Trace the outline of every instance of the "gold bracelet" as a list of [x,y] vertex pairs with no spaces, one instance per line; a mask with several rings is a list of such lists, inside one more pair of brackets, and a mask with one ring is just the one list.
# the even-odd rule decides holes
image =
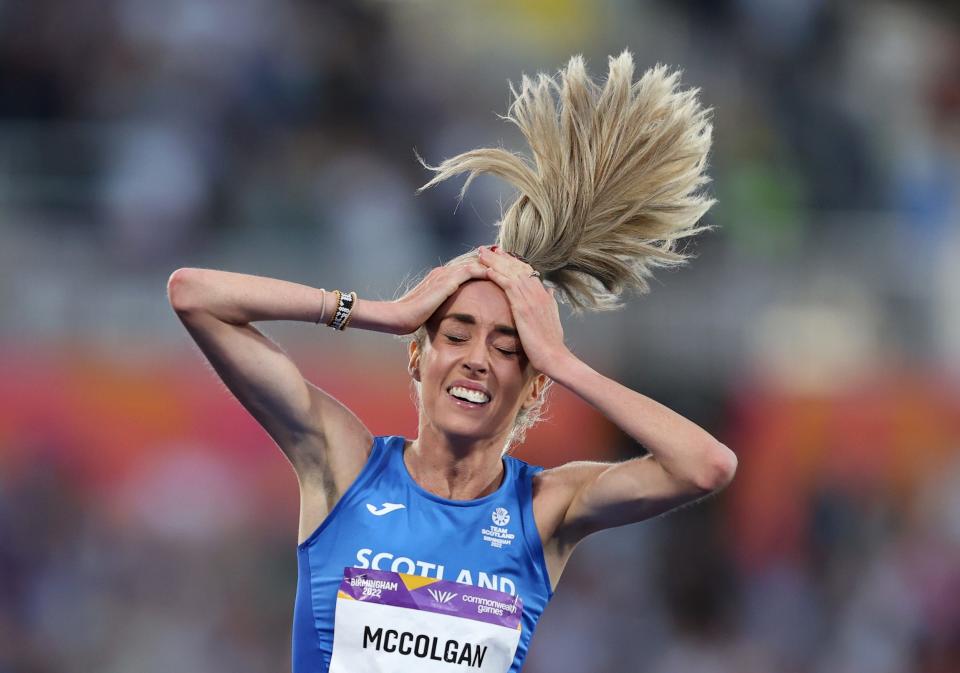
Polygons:
[[338,308],[341,302],[341,298],[342,294],[339,290],[333,290],[336,294],[336,300],[335,309],[330,319],[326,324],[332,327],[335,320],[338,314]]

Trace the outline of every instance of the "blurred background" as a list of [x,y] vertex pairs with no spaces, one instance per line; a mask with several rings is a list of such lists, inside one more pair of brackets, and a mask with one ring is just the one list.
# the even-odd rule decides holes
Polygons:
[[[640,72],[660,61],[677,67],[715,114],[710,190],[720,201],[704,219],[719,228],[692,243],[698,257],[686,268],[658,275],[652,291],[614,313],[565,318],[566,339],[587,364],[691,418],[737,452],[740,471],[719,496],[655,520],[594,535],[580,546],[538,628],[525,671],[532,673],[944,673],[960,671],[960,16],[957,3],[836,0],[494,0],[487,1],[119,0],[76,2],[1,0],[0,5],[0,672],[239,673],[289,670],[298,499],[295,475],[273,443],[212,373],[167,303],[166,279],[179,266],[221,268],[387,299],[430,267],[496,237],[493,224],[514,193],[494,178],[479,178],[458,207],[459,179],[415,196],[430,176],[415,160],[414,148],[430,163],[481,145],[524,149],[516,129],[498,118],[509,105],[508,80],[558,68],[582,52],[594,77],[604,77],[607,57],[630,48]],[[376,434],[416,434],[402,343],[385,335],[291,323],[260,323],[312,380],[349,404]],[[642,451],[594,411],[558,386],[548,407],[551,420],[534,429],[516,455],[544,466],[576,458],[622,459]]]

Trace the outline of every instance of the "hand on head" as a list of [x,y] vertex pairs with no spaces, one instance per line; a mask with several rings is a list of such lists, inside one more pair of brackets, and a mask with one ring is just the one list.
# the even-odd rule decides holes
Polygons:
[[549,377],[551,369],[561,357],[569,353],[563,339],[563,332],[559,317],[559,311],[553,289],[544,286],[538,273],[524,260],[495,246],[479,246],[479,261],[486,267],[488,279],[496,283],[506,294],[524,351],[532,366]]
[[415,331],[428,320],[439,307],[466,281],[487,278],[487,268],[473,256],[466,260],[455,263],[433,268],[424,279],[394,303],[400,308],[397,329],[397,334],[408,334]]
[[539,371],[547,374],[559,357],[569,353],[564,343],[558,308],[553,289],[544,286],[538,273],[520,256],[506,252],[495,246],[479,246],[476,257],[470,256],[464,260],[432,269],[422,281],[395,303],[399,306],[397,333],[406,334],[414,332],[430,318],[434,313],[463,283],[473,280],[490,280],[503,290],[508,300],[524,351],[531,365]]

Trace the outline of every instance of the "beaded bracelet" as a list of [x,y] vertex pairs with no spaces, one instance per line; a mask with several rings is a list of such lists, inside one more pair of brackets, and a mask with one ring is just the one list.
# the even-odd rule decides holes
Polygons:
[[337,308],[329,324],[333,328],[343,332],[350,318],[357,301],[357,294],[354,292],[345,293],[335,289],[337,296]]
[[343,323],[341,330],[345,330],[353,316],[353,309],[355,309],[357,304],[357,295],[355,292],[351,292],[353,300],[352,302],[351,309]]

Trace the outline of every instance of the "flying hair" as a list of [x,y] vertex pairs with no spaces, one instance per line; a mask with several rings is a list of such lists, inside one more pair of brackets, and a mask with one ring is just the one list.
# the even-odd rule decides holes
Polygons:
[[458,174],[470,173],[459,195],[462,199],[474,177],[483,172],[505,179],[519,192],[498,223],[497,245],[506,251],[522,255],[573,312],[621,308],[620,297],[627,289],[646,294],[655,267],[679,267],[691,256],[677,248],[681,240],[714,227],[696,223],[716,201],[699,191],[710,179],[705,173],[712,132],[709,109],[703,109],[697,99],[698,89],[679,90],[680,71],[671,72],[661,63],[648,70],[634,83],[633,55],[626,49],[618,57],[609,57],[609,72],[602,87],[589,78],[582,55],[575,55],[555,77],[540,72],[535,79],[523,75],[518,92],[510,82],[513,100],[504,119],[519,127],[532,153],[530,157],[501,148],[477,148],[445,160],[438,166],[428,166],[418,154],[419,162],[437,175],[418,189],[418,193]]
[[[661,63],[647,70],[635,83],[633,55],[626,49],[619,56],[608,58],[608,76],[602,87],[589,78],[582,55],[573,56],[554,78],[541,72],[535,79],[523,74],[518,92],[510,82],[513,100],[504,119],[518,126],[529,146],[530,156],[500,148],[473,149],[430,167],[418,154],[419,163],[436,174],[417,193],[462,173],[469,173],[459,195],[461,201],[475,176],[484,172],[504,179],[519,191],[497,224],[497,246],[526,258],[560,302],[569,304],[572,312],[620,309],[620,297],[628,290],[646,294],[655,268],[682,266],[692,257],[677,247],[682,240],[714,227],[696,224],[716,201],[700,190],[711,180],[705,173],[712,135],[711,110],[703,108],[696,97],[700,89],[679,89],[680,71],[671,72]],[[503,451],[523,441],[526,431],[543,418],[546,394],[553,382],[548,381],[538,401],[517,415]],[[415,340],[422,351],[428,336],[423,326],[407,338]],[[474,249],[446,263],[455,264],[477,255]],[[419,383],[414,381],[415,400],[420,405]]]

